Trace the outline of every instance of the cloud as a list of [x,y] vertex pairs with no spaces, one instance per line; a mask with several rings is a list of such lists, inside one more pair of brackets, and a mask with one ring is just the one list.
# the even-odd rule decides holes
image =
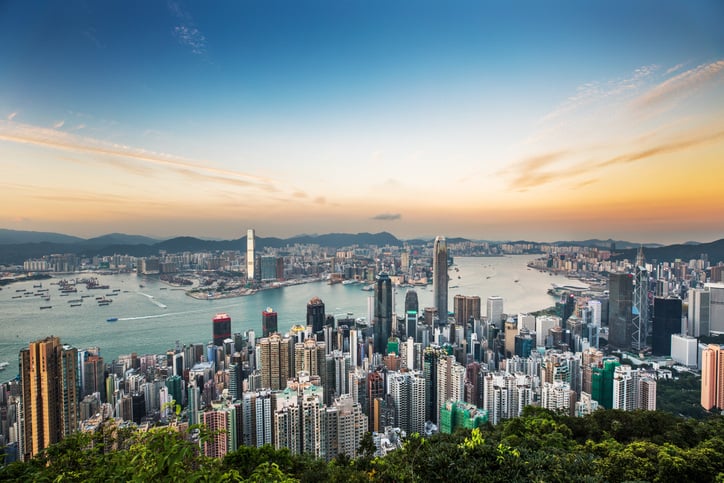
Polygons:
[[571,96],[551,112],[541,119],[542,123],[554,120],[581,108],[605,99],[609,99],[638,89],[645,84],[648,79],[658,70],[658,66],[653,64],[639,67],[632,72],[629,76],[622,78],[609,80],[605,82],[595,81],[588,82],[581,85],[576,88],[576,93]]
[[99,49],[105,49],[106,45],[99,41],[96,34],[96,28],[91,27],[84,31],[83,36],[85,37]]
[[[617,165],[638,162],[653,157],[680,151],[718,140],[724,139],[724,131],[720,131],[701,136],[693,136],[676,141],[659,144],[642,149],[634,150],[606,159],[598,161],[588,161],[565,165],[561,162],[557,167],[553,167],[567,156],[575,154],[579,158],[585,153],[584,149],[577,153],[558,152],[545,154],[520,161],[498,174],[513,174],[509,185],[511,189],[522,191],[552,183],[573,179],[580,175]],[[575,185],[579,187],[588,185],[595,181],[594,179],[587,179]]]
[[322,196],[319,196],[313,199],[314,203],[324,205],[322,204],[326,204],[326,198]]
[[299,191],[294,191],[291,196],[294,198],[304,199],[309,197],[308,196],[305,192]]
[[16,112],[12,112],[7,116],[7,120],[10,121],[11,121],[16,117],[18,113]]
[[174,27],[173,32],[180,44],[190,47],[192,53],[198,55],[202,55],[206,53],[206,49],[207,41],[205,35],[197,28],[191,15],[186,11],[176,2],[170,1],[168,4],[168,8],[175,17],[180,20],[180,24]]
[[61,121],[58,121],[53,124],[53,128],[55,129],[59,129],[63,127],[65,123],[65,121],[63,120],[59,120]]
[[681,69],[684,65],[685,64],[680,63],[670,68],[665,71],[665,75],[669,75]]
[[185,45],[191,48],[192,53],[199,55],[206,53],[206,38],[196,27],[185,25],[180,25],[175,27],[174,28],[174,34],[181,44]]
[[648,108],[669,100],[689,95],[703,85],[716,78],[724,68],[724,60],[718,60],[718,61],[706,64],[702,64],[696,67],[678,74],[657,85],[633,102],[634,107],[640,109]]
[[370,218],[373,220],[388,221],[392,221],[401,219],[401,214],[397,213],[394,214],[390,213],[381,213]]
[[624,164],[643,160],[652,157],[679,151],[724,138],[724,131],[721,131],[707,135],[654,146],[646,149],[620,155],[598,163],[594,167],[605,167],[618,164]]
[[[180,157],[119,144],[111,143],[62,131],[19,123],[0,122],[0,140],[32,145],[72,152],[96,155],[99,161],[118,167],[122,165],[112,158],[118,158],[142,164],[169,169],[181,175],[193,177],[198,181],[220,182],[240,187],[251,187],[269,192],[278,190],[271,179],[232,170],[211,167]],[[126,166],[127,170],[138,172],[139,166]]]

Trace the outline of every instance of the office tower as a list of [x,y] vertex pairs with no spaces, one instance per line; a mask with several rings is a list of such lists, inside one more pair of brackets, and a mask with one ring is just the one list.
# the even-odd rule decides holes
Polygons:
[[505,332],[504,339],[505,337],[505,357],[512,357],[515,353],[515,338],[519,332],[517,321],[510,319],[505,322],[504,326]]
[[374,312],[374,349],[376,353],[385,354],[388,340],[392,332],[392,290],[391,281],[387,273],[383,273],[378,276],[375,287]]
[[454,306],[453,310],[456,324],[464,328],[465,339],[468,333],[467,326],[475,320],[480,320],[481,316],[481,301],[479,296],[473,296],[455,295],[454,300]]
[[277,280],[278,270],[277,271],[278,257],[271,255],[265,255],[260,258],[261,266],[260,275],[261,273],[261,282],[267,282]]
[[710,295],[709,300],[709,332],[717,334],[724,334],[724,283],[708,283],[704,286],[709,290]]
[[318,297],[314,297],[307,303],[307,326],[311,327],[314,334],[321,332],[325,322],[325,306],[322,300]]
[[255,233],[254,229],[248,229],[247,234],[247,241],[246,264],[247,281],[252,282],[254,281],[255,271]]
[[262,313],[262,337],[268,337],[272,334],[278,332],[277,314],[270,306],[264,311]]
[[489,296],[487,300],[487,312],[486,314],[488,322],[494,324],[498,325],[502,322],[503,310],[503,298],[499,296]]
[[438,313],[440,324],[446,324],[448,315],[448,254],[446,240],[444,236],[437,236],[434,241],[433,254],[433,288],[434,296],[433,301]]
[[696,368],[698,361],[698,354],[697,339],[685,334],[675,334],[671,336],[671,358],[679,364],[692,368]]
[[22,430],[21,453],[26,460],[78,429],[78,418],[77,349],[61,345],[59,338],[52,336],[29,344],[29,348],[21,350],[19,355],[22,395],[21,417],[22,421]]
[[710,292],[706,290],[698,288],[689,289],[688,296],[688,323],[687,332],[689,336],[696,337],[709,336],[710,324]]
[[627,349],[631,348],[633,329],[632,323],[633,297],[633,276],[625,273],[610,273],[609,278],[609,337],[608,342],[610,347],[614,349]]
[[536,325],[535,329],[536,335],[536,345],[539,347],[548,347],[551,345],[547,343],[548,335],[550,330],[555,327],[560,327],[561,319],[556,316],[538,316],[536,319]]
[[635,284],[632,296],[632,337],[631,346],[636,350],[643,350],[646,346],[649,329],[649,304],[648,300],[649,286],[649,277],[644,262],[643,247],[639,247],[635,272]]
[[290,348],[291,338],[283,337],[277,333],[273,333],[268,337],[262,338],[259,342],[260,349],[261,379],[261,387],[264,389],[279,390],[285,388],[290,377]]
[[654,301],[652,351],[654,356],[667,356],[671,355],[671,336],[681,332],[682,310],[682,301],[677,298],[662,298],[656,297]]
[[600,300],[590,300],[587,305],[591,309],[592,313],[591,322],[595,327],[601,327],[602,319],[602,305]]
[[703,408],[709,411],[716,407],[722,411],[724,408],[724,346],[713,344],[709,344],[702,352],[702,371],[701,394],[701,404]]
[[417,292],[413,289],[408,289],[405,296],[405,313],[412,311],[419,313],[419,307],[418,296]]
[[225,313],[218,313],[212,318],[213,340],[213,344],[216,346],[223,346],[224,340],[231,336],[231,320],[229,315]]

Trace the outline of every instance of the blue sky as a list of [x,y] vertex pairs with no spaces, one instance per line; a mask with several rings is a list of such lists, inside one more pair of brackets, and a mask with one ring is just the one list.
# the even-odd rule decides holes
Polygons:
[[[0,162],[8,174],[0,182],[6,201],[23,199],[0,210],[0,226],[18,229],[57,230],[90,236],[114,230],[165,236],[176,234],[238,236],[253,225],[260,234],[284,236],[305,232],[388,230],[403,237],[442,234],[478,237],[547,239],[594,236],[666,241],[722,238],[722,201],[707,196],[690,198],[672,182],[683,168],[694,172],[690,182],[706,191],[721,170],[724,124],[724,5],[720,2],[373,2],[365,1],[265,2],[53,2],[11,1],[0,4]],[[685,200],[689,214],[679,210]]]

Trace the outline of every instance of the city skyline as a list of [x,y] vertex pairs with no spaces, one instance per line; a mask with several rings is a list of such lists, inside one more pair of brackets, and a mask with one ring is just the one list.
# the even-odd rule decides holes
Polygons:
[[522,4],[416,2],[414,10],[402,2],[226,3],[213,10],[198,2],[131,2],[120,7],[70,2],[37,8],[24,2],[10,1],[0,21],[0,110],[0,227],[19,230],[50,231],[89,237],[117,231],[165,238],[181,235],[236,239],[250,226],[266,236],[286,237],[306,233],[388,231],[403,239],[444,234],[474,239],[546,241],[595,238],[667,243],[724,238],[724,202],[719,195],[724,143],[724,34],[718,25],[724,11],[720,2],[559,3],[557,9],[533,2]]

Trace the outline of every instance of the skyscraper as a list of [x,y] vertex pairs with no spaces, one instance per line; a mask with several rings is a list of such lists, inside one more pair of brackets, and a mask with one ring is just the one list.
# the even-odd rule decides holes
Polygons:
[[314,297],[307,303],[307,326],[311,326],[314,334],[321,332],[323,328],[325,320],[325,306],[322,300],[318,297]]
[[627,349],[631,347],[632,339],[633,279],[632,275],[624,273],[610,273],[609,278],[609,346],[616,349]]
[[666,356],[671,355],[671,335],[681,333],[682,309],[682,303],[681,299],[675,298],[663,298],[655,297],[654,302],[652,349],[653,355],[658,356]]
[[66,346],[61,346],[59,337],[51,337],[30,343],[28,348],[20,351],[20,370],[22,389],[22,444],[21,453],[26,460],[32,457],[45,448],[59,441],[65,436],[77,430],[78,425],[77,362],[77,349]]
[[254,229],[248,229],[247,234],[247,248],[246,259],[247,279],[250,283],[254,280],[255,272],[255,233]]
[[218,313],[212,318],[213,332],[213,344],[216,346],[223,346],[225,339],[231,338],[231,320],[229,315],[225,313]]
[[434,241],[433,254],[433,279],[434,305],[437,309],[439,318],[441,324],[447,324],[448,308],[448,254],[446,240],[444,236],[437,236]]
[[387,273],[382,272],[378,277],[375,288],[374,313],[374,346],[375,352],[382,354],[386,354],[387,343],[392,331],[392,290],[391,281]]
[[724,346],[714,344],[710,344],[702,353],[702,371],[701,394],[701,404],[704,409],[709,410],[715,407],[720,409],[724,409]]
[[498,324],[502,321],[502,317],[504,308],[503,303],[503,298],[499,296],[489,296],[487,300],[487,311],[486,315],[489,323]]
[[405,296],[405,313],[412,311],[419,313],[419,307],[418,296],[417,292],[413,289],[408,289]]
[[262,337],[269,337],[273,333],[278,332],[278,321],[277,314],[270,306],[264,311],[262,313]]

